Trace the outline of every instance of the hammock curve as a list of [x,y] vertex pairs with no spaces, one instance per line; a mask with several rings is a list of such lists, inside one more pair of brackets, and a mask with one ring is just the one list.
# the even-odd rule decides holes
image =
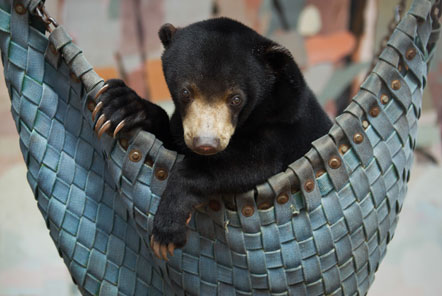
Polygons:
[[168,172],[182,157],[164,147],[153,135],[140,130],[130,141],[116,141],[104,134],[100,141],[94,136],[91,115],[95,95],[104,83],[62,27],[58,27],[46,38],[44,25],[38,17],[31,13],[43,1],[33,0],[0,0],[0,45],[6,81],[11,99],[11,110],[20,138],[20,146],[28,169],[27,178],[54,243],[83,295],[273,295],[366,294],[395,230],[406,192],[416,142],[417,120],[420,115],[422,94],[426,81],[427,67],[439,35],[439,24],[430,17],[431,1],[416,0],[395,30],[375,67],[343,115],[339,116],[329,133],[313,143],[313,148],[302,158],[252,191],[234,196],[212,196],[207,206],[198,210],[192,217],[187,244],[166,263],[155,258],[148,246],[154,216],[167,180]]

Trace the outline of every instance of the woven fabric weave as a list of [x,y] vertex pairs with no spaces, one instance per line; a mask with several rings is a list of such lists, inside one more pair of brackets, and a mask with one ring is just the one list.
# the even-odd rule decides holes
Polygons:
[[[17,12],[17,5],[22,4],[28,9],[36,6],[39,1],[0,0],[0,45],[6,81],[11,99],[11,110],[20,138],[20,145],[28,170],[27,177],[52,238],[79,289],[85,295],[339,295],[366,294],[381,260],[385,255],[388,242],[392,239],[405,196],[412,163],[423,89],[426,82],[427,66],[439,34],[438,23],[433,23],[430,15],[431,1],[416,0],[391,37],[377,64],[344,114],[340,116],[328,134],[313,143],[313,148],[302,158],[252,191],[234,196],[212,196],[208,205],[200,209],[192,216],[187,244],[167,262],[154,258],[148,245],[154,216],[168,179],[158,178],[158,170],[169,172],[182,157],[164,147],[153,135],[140,130],[129,142],[128,148],[105,134],[100,141],[96,138],[88,105],[104,83],[62,27],[58,27],[47,38],[42,22],[33,14]],[[129,154],[135,149],[141,153],[143,161],[133,161]]]

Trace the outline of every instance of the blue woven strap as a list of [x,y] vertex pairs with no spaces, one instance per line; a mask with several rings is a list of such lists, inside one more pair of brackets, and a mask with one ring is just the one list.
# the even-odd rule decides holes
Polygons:
[[[94,135],[90,105],[103,82],[62,27],[56,28],[47,39],[43,32],[44,25],[35,20],[29,26],[29,14],[18,14],[15,8],[20,3],[31,13],[40,1],[0,0],[0,45],[6,81],[11,98],[11,111],[20,136],[20,145],[28,170],[27,177],[51,235],[75,282],[84,295],[250,295],[365,294],[373,281],[375,272],[393,235],[404,200],[416,140],[417,120],[421,112],[421,100],[427,72],[427,64],[435,50],[436,35],[439,28],[429,15],[431,3],[425,0],[416,0],[393,34],[377,65],[362,86],[359,93],[327,135],[312,144],[314,148],[302,158],[252,191],[236,195],[208,197],[208,205],[197,210],[189,225],[188,243],[166,262],[154,258],[148,246],[154,216],[168,179],[164,177],[182,157],[165,149],[153,135],[139,130],[126,145],[105,134],[99,142]],[[141,160],[133,161],[130,156],[135,149],[141,156]],[[157,175],[161,168],[166,174]]]

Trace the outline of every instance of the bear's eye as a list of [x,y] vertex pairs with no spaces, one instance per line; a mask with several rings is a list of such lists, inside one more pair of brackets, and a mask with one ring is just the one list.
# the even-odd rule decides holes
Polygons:
[[189,90],[185,88],[181,90],[182,101],[183,100],[185,102],[189,102],[191,98],[191,95]]
[[233,96],[230,100],[230,102],[229,102],[231,106],[237,106],[241,105],[242,101],[243,101],[241,97],[237,95]]

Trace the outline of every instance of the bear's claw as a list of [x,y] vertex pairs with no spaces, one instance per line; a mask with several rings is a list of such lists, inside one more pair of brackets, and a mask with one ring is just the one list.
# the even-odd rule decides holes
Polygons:
[[155,105],[141,98],[121,80],[115,79],[111,79],[99,90],[95,96],[96,105],[92,111],[92,120],[96,121],[94,129],[99,138],[105,133],[107,133],[115,138],[120,132],[128,132],[133,129],[140,127],[148,131],[153,130],[153,118],[155,118]]
[[116,127],[113,133],[113,137],[116,138],[116,137],[119,132],[120,131],[125,127],[126,121],[124,118]]
[[106,132],[111,126],[111,121],[109,120],[107,120],[101,127],[98,132],[98,138],[101,138],[102,134]]
[[109,86],[109,84],[105,84],[97,93],[94,98],[96,100],[105,92],[108,90]]
[[94,129],[97,134],[106,120],[106,118],[104,114],[102,114],[98,119],[95,125],[95,128]]
[[103,105],[103,102],[99,101],[101,102],[98,102],[94,109],[92,113],[92,120],[95,121],[96,116],[98,112],[102,109]]
[[163,259],[166,261],[170,260],[169,259],[167,253],[169,253],[171,257],[172,256],[174,255],[175,246],[176,245],[172,243],[166,244],[162,244],[156,241],[155,240],[153,235],[152,235],[150,244],[153,251],[155,255],[158,259]]
[[[174,242],[163,242],[157,241],[154,234],[151,236],[150,245],[152,250],[155,255],[158,259],[162,259],[166,261],[170,260],[169,259],[167,253],[169,253],[171,257],[172,255],[173,257],[174,253],[175,248],[178,248],[186,244],[182,242],[183,238],[174,237],[179,241],[176,245]],[[192,216],[190,213],[189,216],[186,221],[186,225],[185,227],[189,224]],[[180,230],[179,235],[186,234],[186,231],[181,231]],[[164,241],[164,237],[170,236],[170,234],[165,236],[161,235]],[[159,232],[158,229],[157,231],[153,231],[155,232]],[[184,240],[185,242],[185,237]]]

